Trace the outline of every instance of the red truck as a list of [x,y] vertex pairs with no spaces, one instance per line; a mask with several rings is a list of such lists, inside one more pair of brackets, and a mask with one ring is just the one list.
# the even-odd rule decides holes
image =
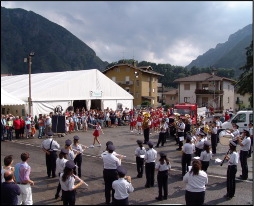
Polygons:
[[[176,104],[174,107],[174,113],[178,113],[182,116],[179,116],[184,119],[186,118],[185,115],[188,114],[189,114],[192,120],[192,124],[196,124],[197,122],[197,118],[198,116],[197,111],[198,113],[198,108],[197,104],[179,103],[181,104]],[[172,115],[171,118],[174,118],[175,115]]]

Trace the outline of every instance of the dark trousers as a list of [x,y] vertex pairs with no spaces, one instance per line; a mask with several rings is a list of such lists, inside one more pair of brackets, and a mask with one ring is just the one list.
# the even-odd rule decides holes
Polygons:
[[217,138],[217,134],[211,134],[211,138],[212,152],[214,154],[216,154],[217,140],[218,136]]
[[218,129],[217,134],[217,143],[219,143],[220,139],[219,138],[219,134],[222,130],[223,132],[223,129]]
[[116,169],[104,169],[103,172],[103,176],[105,184],[105,195],[106,203],[110,203],[111,198],[110,194],[112,189],[112,199],[113,201],[114,199],[114,192],[115,192],[113,188],[112,187],[112,185],[113,181],[117,180],[117,174]]
[[159,190],[159,196],[157,197],[162,198],[162,197],[162,188],[164,192],[164,196],[163,197],[166,198],[167,198],[168,194],[168,171],[159,171],[157,177],[158,186]]
[[[74,162],[78,167],[78,175],[81,179],[81,169],[82,159],[82,155],[80,154],[78,154],[74,160]],[[75,167],[74,173],[76,176],[76,169]]]
[[144,162],[144,158],[136,157],[136,163],[137,167],[138,177],[142,177],[143,175]]
[[127,198],[119,200],[114,199],[113,204],[114,205],[129,205],[128,196]]
[[200,157],[202,151],[203,150],[196,147],[195,148],[195,155]]
[[154,180],[155,166],[155,162],[150,162],[152,163],[147,163],[145,164],[146,180],[146,186],[149,187],[154,186]]
[[7,129],[7,139],[11,141],[13,137],[12,128],[8,128],[10,129]]
[[[56,196],[59,196],[60,190],[61,192],[61,188],[60,179],[59,182],[57,189]],[[59,172],[59,176],[60,178],[60,174]]]
[[235,165],[228,165],[227,172],[227,196],[229,197],[233,197],[235,193],[235,178],[237,170],[237,166]]
[[242,151],[241,149],[240,154],[240,161],[242,169],[242,177],[245,179],[249,178],[248,177],[248,166],[247,161],[248,155],[248,151]]
[[76,197],[76,192],[75,190],[71,191],[66,191],[62,190],[62,193],[63,205],[75,205]]
[[159,147],[160,142],[161,143],[161,147],[162,145],[163,147],[166,140],[166,133],[164,133],[160,132],[159,134],[159,138],[156,146]]
[[183,141],[180,141],[179,137],[180,137],[184,136],[184,132],[178,132],[177,137],[178,135],[178,139],[179,149],[182,149],[183,143]]
[[188,170],[188,166],[192,165],[191,164],[192,156],[192,154],[183,154],[182,157],[182,176],[184,176],[189,169]]
[[204,203],[205,196],[205,192],[190,192],[186,190],[185,196],[186,204],[187,205],[203,205]]
[[15,129],[15,135],[16,139],[19,139],[20,137],[20,129]]
[[57,153],[56,151],[52,151],[48,156],[46,153],[46,158],[47,174],[49,178],[51,175],[52,172],[52,177],[55,177],[56,176],[55,171],[56,173],[56,165]]
[[251,155],[253,147],[253,138],[251,138],[251,145],[250,149],[248,153],[248,157],[251,157]]
[[202,170],[206,172],[207,172],[207,170],[209,166],[209,161],[201,161],[202,163]]
[[150,128],[146,128],[148,129],[144,129],[144,141],[146,144],[149,140],[149,136]]

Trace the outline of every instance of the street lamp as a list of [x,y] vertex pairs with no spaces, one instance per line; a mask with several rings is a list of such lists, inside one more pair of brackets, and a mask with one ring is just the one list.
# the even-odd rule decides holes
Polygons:
[[32,115],[32,105],[31,90],[31,72],[32,58],[35,54],[34,52],[30,52],[28,56],[28,58],[24,58],[24,62],[28,62],[28,66],[29,78],[29,95],[28,99],[29,107],[29,115]]

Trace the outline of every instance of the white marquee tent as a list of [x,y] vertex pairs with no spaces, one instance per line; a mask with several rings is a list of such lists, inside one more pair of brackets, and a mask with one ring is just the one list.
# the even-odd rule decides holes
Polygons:
[[[114,111],[120,106],[123,108],[127,107],[131,109],[133,106],[133,96],[126,91],[98,70],[96,69],[90,69],[92,70],[69,71],[63,72],[43,73],[33,74],[31,75],[32,109],[32,115],[47,114],[53,111],[56,106],[60,105],[65,111],[69,106],[73,106],[74,100],[85,100],[86,104],[86,109],[90,109],[93,100],[100,100],[100,109],[112,108]],[[1,77],[1,88],[2,88],[12,95],[28,103],[29,89],[29,74],[23,75],[7,76]],[[25,105],[25,110],[28,111],[28,104]]]
[[26,103],[22,100],[10,94],[2,88],[1,89],[1,106],[10,105],[25,105]]

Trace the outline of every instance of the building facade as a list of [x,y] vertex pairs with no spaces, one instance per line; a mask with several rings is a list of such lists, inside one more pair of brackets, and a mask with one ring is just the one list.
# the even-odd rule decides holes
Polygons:
[[199,107],[214,107],[215,111],[221,112],[231,108],[235,108],[234,85],[235,81],[231,79],[226,78],[217,76],[213,74],[205,73],[194,75],[188,77],[176,79],[174,82],[178,82],[178,99],[179,103],[197,103]]
[[172,107],[176,104],[180,103],[178,101],[178,90],[176,89],[172,89],[170,90],[169,91],[164,93],[165,99],[165,103],[166,105],[170,105]]
[[143,102],[148,101],[152,107],[157,107],[158,105],[157,97],[158,95],[158,77],[163,76],[162,74],[153,71],[152,66],[137,67],[135,62],[132,63],[134,64],[118,64],[111,67],[102,72],[113,81],[115,82],[124,89],[134,96],[134,100],[133,105],[136,107],[140,107]]

